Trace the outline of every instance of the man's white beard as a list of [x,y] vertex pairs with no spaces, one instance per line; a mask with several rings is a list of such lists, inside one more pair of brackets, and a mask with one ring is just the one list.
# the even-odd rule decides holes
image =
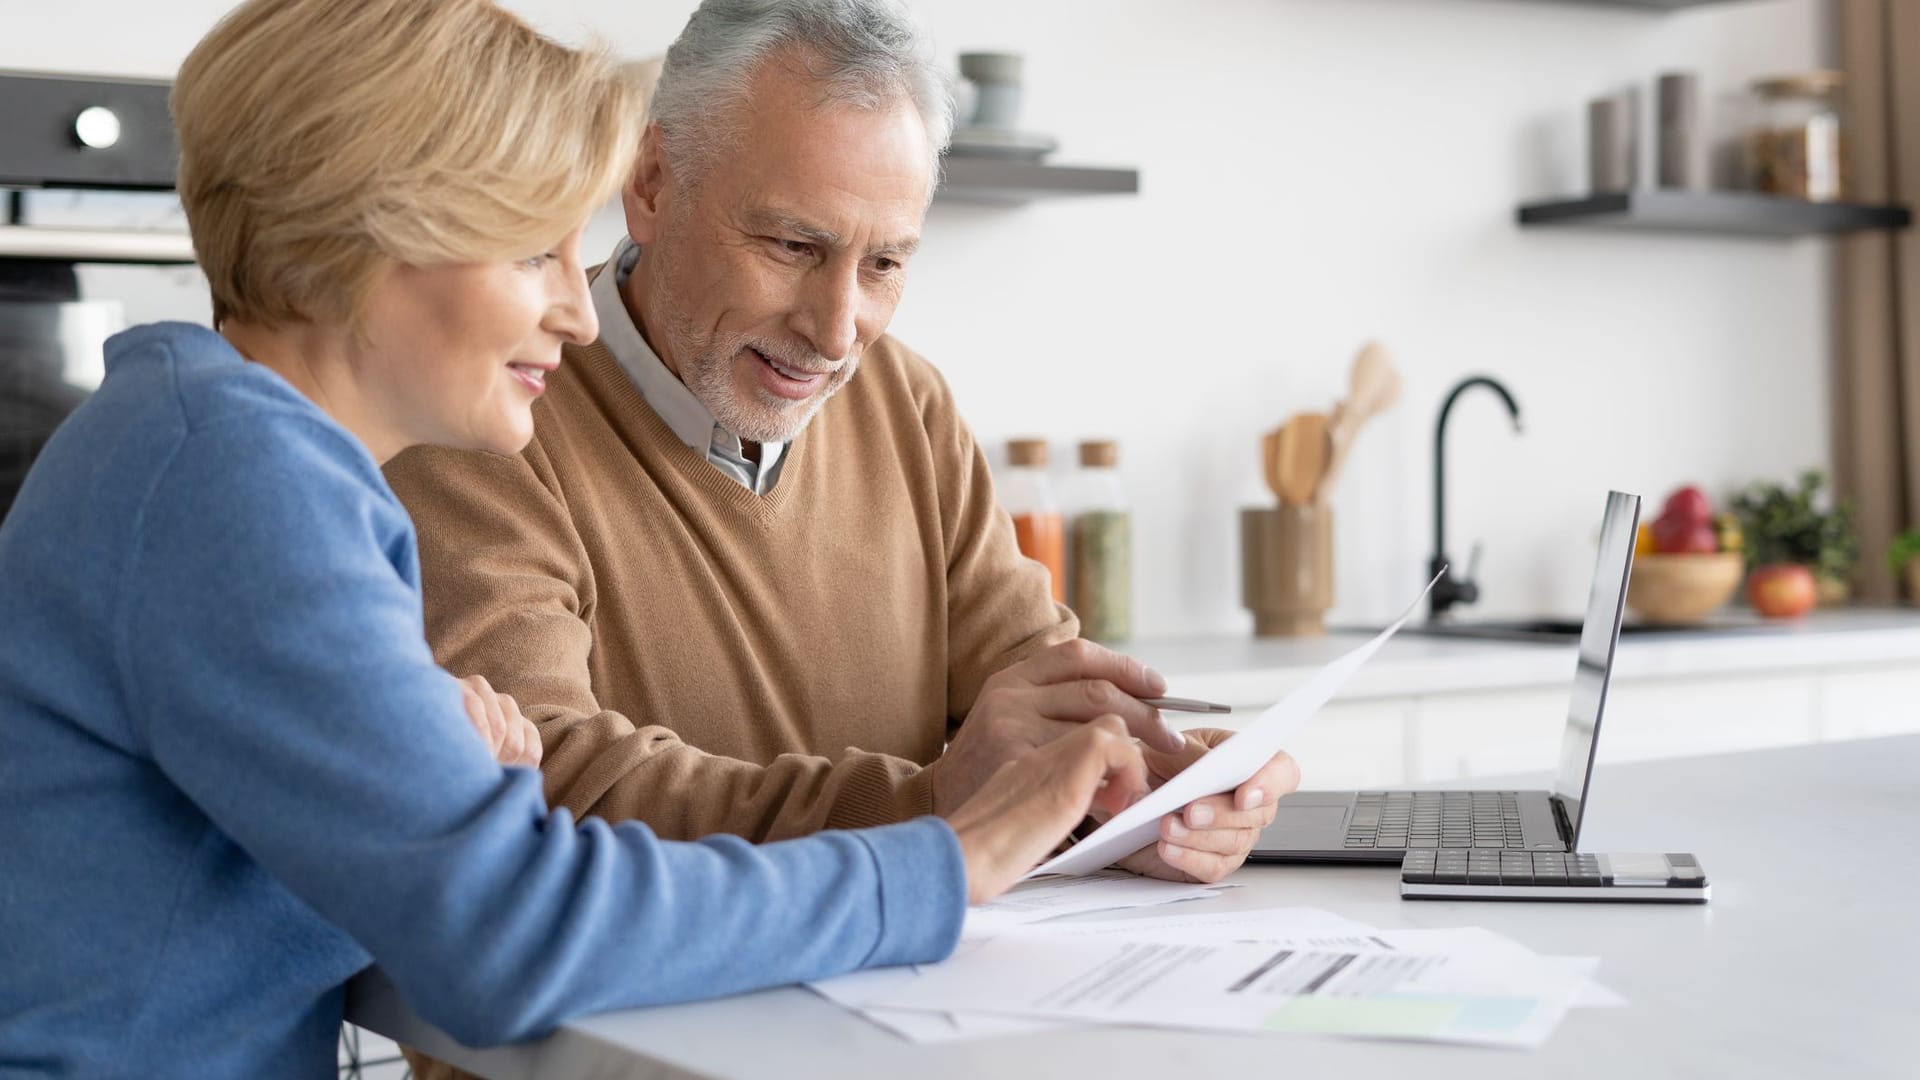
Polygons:
[[829,377],[828,387],[801,402],[780,397],[756,385],[751,390],[753,404],[741,402],[734,391],[733,360],[749,347],[756,348],[771,358],[810,370],[826,365],[824,359],[812,353],[804,358],[790,355],[794,349],[774,349],[767,343],[731,334],[696,354],[681,353],[683,380],[693,394],[709,409],[718,424],[744,441],[763,443],[791,443],[832,396],[851,379],[858,367],[858,358],[849,359]]

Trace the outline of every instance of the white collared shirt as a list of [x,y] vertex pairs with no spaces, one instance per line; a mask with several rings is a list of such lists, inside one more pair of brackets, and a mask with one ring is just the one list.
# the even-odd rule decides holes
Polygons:
[[686,446],[704,455],[708,462],[756,494],[766,495],[777,481],[786,447],[785,443],[761,443],[758,463],[746,458],[740,438],[717,423],[711,412],[661,360],[647,342],[624,303],[621,292],[641,252],[630,238],[623,237],[605,266],[589,286],[599,322],[602,342],[633,381],[641,396]]

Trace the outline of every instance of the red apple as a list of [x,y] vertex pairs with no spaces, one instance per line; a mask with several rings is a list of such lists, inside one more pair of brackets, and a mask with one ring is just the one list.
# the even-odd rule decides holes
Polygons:
[[1699,487],[1690,485],[1679,488],[1669,496],[1663,506],[1660,517],[1664,519],[1675,519],[1691,525],[1710,524],[1713,516],[1712,504],[1708,497]]
[[1719,550],[1717,534],[1709,521],[1705,523],[1698,523],[1664,515],[1652,524],[1652,533],[1655,551],[1662,554],[1696,553],[1711,554]]
[[1775,563],[1758,567],[1750,574],[1747,584],[1747,597],[1752,607],[1766,617],[1781,618],[1798,617],[1814,607],[1817,599],[1816,582],[1811,570],[1803,565],[1791,563]]

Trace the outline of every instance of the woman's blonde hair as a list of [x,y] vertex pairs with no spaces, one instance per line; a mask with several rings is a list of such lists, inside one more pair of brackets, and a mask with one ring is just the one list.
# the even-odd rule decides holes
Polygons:
[[249,0],[225,17],[191,52],[175,81],[170,105],[180,141],[178,186],[200,265],[210,282],[215,325],[230,319],[264,325],[338,320],[354,323],[386,266],[477,262],[542,254],[617,190],[632,166],[644,120],[639,89],[602,51],[577,51],[547,39],[488,0]]

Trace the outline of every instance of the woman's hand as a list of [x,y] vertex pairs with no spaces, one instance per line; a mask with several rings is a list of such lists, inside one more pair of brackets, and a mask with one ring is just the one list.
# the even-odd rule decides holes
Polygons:
[[491,754],[504,766],[523,766],[537,768],[541,760],[542,744],[537,728],[522,715],[513,697],[495,691],[483,677],[477,675],[460,679],[465,707],[470,720]]
[[1132,804],[1149,791],[1146,763],[1121,717],[1108,714],[1014,758],[1000,768],[947,819],[958,836],[966,866],[970,904],[979,904],[1002,893],[1051,851],[1092,811],[1108,817]]

